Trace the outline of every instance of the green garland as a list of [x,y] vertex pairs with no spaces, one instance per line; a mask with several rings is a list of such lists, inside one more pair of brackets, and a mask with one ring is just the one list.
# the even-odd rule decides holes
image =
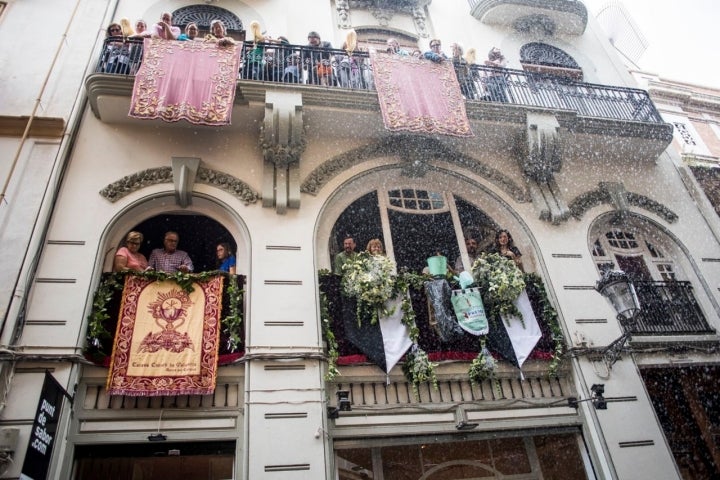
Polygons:
[[548,375],[552,377],[557,377],[560,365],[566,350],[566,345],[562,330],[559,324],[557,312],[550,302],[544,285],[540,276],[534,273],[526,273],[524,277],[526,284],[533,287],[539,294],[540,298],[539,301],[542,317],[549,327],[554,344],[553,355],[548,370]]
[[468,373],[471,385],[477,385],[486,379],[490,379],[498,396],[501,396],[500,384],[496,375],[497,365],[497,361],[486,347],[486,339],[484,335],[479,337],[480,350],[477,357],[471,363]]
[[206,281],[218,275],[226,275],[229,279],[227,286],[227,291],[230,301],[229,314],[221,319],[221,326],[224,332],[229,336],[228,349],[232,352],[236,351],[242,344],[240,333],[242,326],[242,308],[244,291],[239,287],[236,276],[231,275],[218,271],[212,271],[193,274],[178,272],[170,274],[156,271],[137,272],[133,271],[107,273],[98,286],[93,298],[93,308],[88,317],[87,344],[101,353],[101,340],[112,338],[112,334],[105,327],[106,322],[111,319],[107,306],[117,292],[123,291],[126,276],[131,275],[154,281],[161,281],[168,280],[176,282],[180,288],[189,293],[194,290],[193,283]]
[[[327,355],[328,369],[324,377],[326,381],[331,381],[340,375],[337,365],[337,360],[339,356],[338,345],[334,332],[332,330],[332,319],[329,313],[330,303],[325,293],[319,290],[320,312],[323,336],[326,342],[327,348]],[[326,269],[322,269],[318,273],[319,278],[327,277],[331,275],[330,271]]]

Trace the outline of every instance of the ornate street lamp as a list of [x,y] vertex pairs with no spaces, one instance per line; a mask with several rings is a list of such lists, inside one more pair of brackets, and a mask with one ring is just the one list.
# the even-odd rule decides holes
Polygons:
[[622,336],[614,341],[602,351],[603,358],[608,368],[611,369],[612,365],[616,362],[627,341],[631,335],[635,322],[635,316],[641,309],[640,304],[633,285],[629,277],[625,272],[618,270],[608,270],[603,275],[601,279],[597,281],[595,289],[607,299],[617,313],[617,317],[625,331]]

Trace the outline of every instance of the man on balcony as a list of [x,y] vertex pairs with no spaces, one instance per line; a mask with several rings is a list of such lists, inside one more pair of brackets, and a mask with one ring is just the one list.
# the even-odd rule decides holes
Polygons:
[[321,40],[319,33],[312,31],[308,33],[308,42],[307,47],[303,53],[303,62],[304,66],[308,71],[308,84],[332,86],[333,68],[331,64],[331,60],[332,54],[329,50],[333,48],[330,42]]
[[169,231],[165,233],[163,244],[164,248],[160,249],[154,249],[151,254],[150,258],[148,262],[150,268],[167,273],[173,273],[178,272],[188,273],[194,270],[193,264],[188,254],[184,251],[176,249],[179,242],[179,235],[173,231]]
[[343,266],[347,263],[355,259],[357,252],[355,252],[356,244],[351,236],[346,236],[343,241],[343,251],[340,252],[335,256],[333,264],[333,273],[336,275],[343,275]]

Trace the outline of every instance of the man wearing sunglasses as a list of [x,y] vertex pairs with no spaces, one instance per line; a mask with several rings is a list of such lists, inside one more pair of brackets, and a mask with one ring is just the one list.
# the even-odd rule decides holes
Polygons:
[[449,58],[441,51],[441,41],[438,39],[432,39],[430,42],[430,50],[425,52],[423,56],[427,59],[432,61],[436,63],[441,63]]

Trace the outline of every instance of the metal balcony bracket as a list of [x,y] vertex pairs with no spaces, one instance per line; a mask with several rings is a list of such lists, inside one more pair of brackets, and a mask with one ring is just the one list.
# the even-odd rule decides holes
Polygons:
[[172,157],[172,169],[176,203],[181,207],[185,208],[192,203],[192,193],[197,174],[198,169],[200,162],[200,158],[190,157]]
[[306,146],[302,114],[302,96],[298,93],[267,91],[266,96],[264,123],[261,128],[259,141],[264,160],[263,187],[262,195],[264,207],[275,208],[278,214],[285,214],[288,208],[298,209],[300,205],[300,187],[299,166],[300,158]]

